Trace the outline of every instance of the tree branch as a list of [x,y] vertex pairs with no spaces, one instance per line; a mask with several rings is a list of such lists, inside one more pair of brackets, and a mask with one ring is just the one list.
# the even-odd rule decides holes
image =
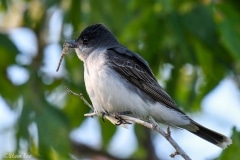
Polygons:
[[167,132],[168,131],[167,133],[162,130],[154,119],[150,116],[149,119],[151,123],[154,126],[150,129],[152,129],[156,131],[162,135],[163,136],[164,136],[167,141],[169,141],[170,144],[175,148],[176,152],[170,155],[170,157],[175,157],[175,155],[179,155],[178,154],[182,156],[185,160],[189,160],[191,159],[183,150],[173,139],[170,134],[170,130],[168,126]]
[[[157,122],[150,116],[149,119],[150,123],[136,118],[124,115],[121,115],[117,114],[117,115],[125,121],[130,123],[130,122],[139,124],[144,126],[152,130],[154,130],[158,132],[160,134],[174,147],[176,151],[169,156],[173,158],[177,155],[181,155],[185,160],[192,160],[174,140],[171,136],[170,130],[168,126],[167,132],[166,132],[160,128]],[[79,97],[83,102],[93,110],[94,110],[93,106],[91,106],[83,96],[80,92],[80,94],[78,94],[70,90],[69,88],[65,87],[67,89],[68,93]],[[104,118],[108,119],[109,121],[115,125],[118,124],[118,120],[116,119],[116,113],[109,113],[109,114],[104,116]],[[97,113],[93,112],[94,113],[90,113],[84,114],[84,116],[89,117],[97,116]],[[121,126],[126,128],[127,126],[127,124],[121,124]]]
[[[96,149],[94,149],[86,145],[72,140],[71,143],[72,147],[77,155],[79,155],[81,158],[86,159],[87,157],[92,159],[100,159],[117,160],[127,160],[125,159],[116,157],[106,152]],[[86,157],[84,157],[85,155]]]

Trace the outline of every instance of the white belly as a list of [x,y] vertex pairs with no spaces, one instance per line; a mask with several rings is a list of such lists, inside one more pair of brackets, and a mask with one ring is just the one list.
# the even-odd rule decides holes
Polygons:
[[122,112],[129,111],[133,113],[134,115],[138,115],[140,117],[144,117],[148,115],[147,108],[148,107],[146,103],[140,97],[129,90],[124,83],[128,83],[128,82],[122,79],[122,81],[119,81],[120,76],[114,71],[110,68],[109,68],[105,65],[104,65],[99,68],[102,68],[98,70],[94,67],[95,69],[88,70],[88,73],[85,69],[84,77],[85,75],[85,83],[87,90],[96,112],[100,114],[102,112]]
[[[84,63],[84,78],[87,91],[92,102],[93,107],[98,114],[100,114],[103,112],[122,112],[129,111],[133,113],[134,115],[138,115],[138,117],[146,116],[148,115],[147,108],[147,104],[143,101],[141,97],[135,94],[128,89],[124,83],[129,83],[123,79],[120,82],[119,79],[123,77],[121,77],[112,69],[107,66],[104,59],[99,57],[103,55],[99,53],[98,58],[93,56],[88,57],[87,62]],[[95,62],[96,59],[101,59],[102,61]]]

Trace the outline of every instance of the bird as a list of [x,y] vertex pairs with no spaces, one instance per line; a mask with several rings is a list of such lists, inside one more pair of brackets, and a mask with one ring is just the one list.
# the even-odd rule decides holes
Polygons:
[[191,119],[190,117],[183,112],[169,95],[160,85],[154,75],[148,63],[138,54],[121,45],[111,31],[104,24],[94,24],[85,28],[77,39],[71,40],[67,42],[69,48],[75,49],[78,58],[83,61],[84,69],[84,79],[86,90],[93,105],[94,111],[97,115],[101,116],[111,113],[130,114],[135,117],[142,119],[146,119],[150,116],[159,123],[169,124],[186,130],[221,148],[225,148],[232,143],[232,140],[226,136],[222,134],[207,128]]

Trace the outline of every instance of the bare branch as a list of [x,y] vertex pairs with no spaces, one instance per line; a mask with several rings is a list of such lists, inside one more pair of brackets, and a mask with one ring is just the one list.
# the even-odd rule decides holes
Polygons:
[[90,103],[88,103],[88,101],[84,98],[82,93],[78,94],[69,89],[68,87],[64,86],[69,94],[77,96],[89,107],[93,110],[94,110],[94,109]]
[[[157,122],[150,116],[149,119],[150,123],[136,118],[125,115],[120,115],[118,114],[124,121],[129,122],[136,123],[144,126],[152,130],[154,130],[158,132],[160,134],[174,147],[176,151],[169,156],[173,158],[177,155],[181,155],[185,160],[191,160],[191,159],[183,150],[173,139],[171,136],[171,132],[169,127],[167,128],[167,132],[166,132],[160,128]],[[75,95],[81,98],[82,101],[83,99],[83,102],[93,110],[94,110],[93,106],[91,106],[83,96],[80,92],[80,94],[78,94],[65,87],[67,90],[69,94]],[[116,113],[109,113],[109,114],[104,116],[104,118],[108,119],[109,121],[115,125],[119,122],[118,121],[116,118]],[[93,112],[94,113],[90,113],[84,114],[84,116],[89,117],[98,116],[97,113]],[[128,124],[121,124],[121,126],[126,128],[126,125]]]
[[94,112],[90,113],[83,114],[85,115],[83,116],[90,117],[96,116],[98,115]]
[[173,157],[178,154],[182,156],[185,160],[191,160],[191,159],[183,150],[173,139],[170,134],[170,130],[169,128],[167,133],[166,133],[162,130],[154,119],[150,116],[149,119],[152,124],[153,124],[153,128],[152,129],[156,131],[166,138],[176,150],[177,151],[173,154],[170,155],[174,155]]

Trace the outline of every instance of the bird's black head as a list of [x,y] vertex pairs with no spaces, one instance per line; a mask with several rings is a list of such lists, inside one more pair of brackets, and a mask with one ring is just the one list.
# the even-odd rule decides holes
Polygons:
[[118,43],[115,37],[114,36],[104,25],[100,24],[96,24],[89,26],[83,30],[79,37],[75,40],[72,40],[67,42],[68,46],[68,48],[75,48],[76,51],[79,58],[82,60],[86,59],[90,53],[91,54],[94,50],[108,49],[106,48],[112,47],[118,45]]
[[105,47],[110,46],[118,41],[116,39],[114,36],[104,25],[100,24],[95,24],[90,26],[89,26],[82,31],[82,32],[76,41],[79,43],[81,43],[87,47]]

